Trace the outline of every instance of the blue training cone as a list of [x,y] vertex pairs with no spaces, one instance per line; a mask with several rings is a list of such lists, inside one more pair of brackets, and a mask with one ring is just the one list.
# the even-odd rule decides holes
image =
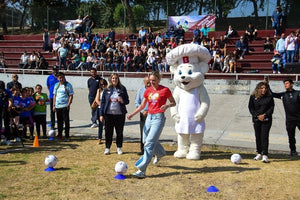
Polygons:
[[117,174],[114,178],[116,179],[123,180],[127,178],[122,174]]
[[219,189],[212,185],[213,186],[210,186],[205,190],[210,193],[217,192],[219,191]]
[[48,141],[49,140],[51,141],[54,140],[54,137],[49,137]]
[[52,167],[49,167],[44,170],[47,172],[51,172],[57,170]]

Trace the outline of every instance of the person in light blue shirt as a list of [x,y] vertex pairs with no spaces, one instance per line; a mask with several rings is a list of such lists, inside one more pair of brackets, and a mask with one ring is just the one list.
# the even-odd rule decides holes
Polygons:
[[66,60],[67,60],[68,48],[66,48],[66,44],[64,42],[61,47],[58,49],[59,61],[59,68],[60,70],[62,65],[63,65],[65,70],[67,69]]
[[139,46],[145,42],[146,38],[146,33],[147,33],[143,26],[141,26],[139,31],[139,35],[137,39],[137,46]]
[[72,85],[68,82],[67,82],[65,78],[65,74],[61,72],[60,71],[57,75],[57,77],[59,82],[55,84],[53,92],[54,97],[53,100],[54,102],[53,111],[56,112],[57,117],[58,131],[58,135],[57,137],[62,140],[63,123],[64,124],[65,122],[65,141],[67,142],[69,141],[70,123],[69,113],[70,111],[70,106],[72,102],[73,98],[73,94],[74,94]]
[[[142,155],[144,152],[143,135],[143,130],[144,126],[148,113],[148,104],[147,104],[144,109],[143,108],[140,112],[140,137],[141,135],[140,146],[141,152],[137,153],[140,155]],[[149,81],[149,76],[145,76],[144,81],[144,86],[139,89],[138,88],[137,94],[135,100],[135,105],[137,109],[141,104],[143,100],[144,96],[144,93],[147,88],[151,86],[150,79]]]
[[281,55],[283,68],[285,68],[286,64],[286,55],[285,40],[285,34],[283,33],[282,32],[281,37],[277,42],[276,45],[275,50]]

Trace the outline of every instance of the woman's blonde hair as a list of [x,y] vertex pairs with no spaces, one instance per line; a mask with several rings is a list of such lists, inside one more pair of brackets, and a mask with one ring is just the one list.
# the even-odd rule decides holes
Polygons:
[[160,75],[159,71],[154,71],[150,74],[154,76],[159,80],[161,80],[161,73]]
[[264,86],[265,86],[266,90],[266,91],[265,95],[268,96],[272,95],[271,94],[269,89],[269,85],[268,84],[263,82],[259,82],[256,86],[256,87],[252,93],[253,96],[254,94],[255,98],[258,98],[263,96],[261,93],[261,87]]
[[124,87],[121,83],[119,76],[117,73],[113,73],[110,75],[109,82],[107,88],[109,88],[113,87],[112,82],[113,81],[111,81],[113,76],[116,76],[118,80],[117,86],[115,87],[119,88],[123,88]]

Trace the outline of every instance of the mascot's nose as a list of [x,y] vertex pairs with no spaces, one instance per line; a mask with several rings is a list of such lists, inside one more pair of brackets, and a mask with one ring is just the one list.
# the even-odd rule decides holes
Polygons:
[[185,76],[181,76],[181,79],[185,79]]

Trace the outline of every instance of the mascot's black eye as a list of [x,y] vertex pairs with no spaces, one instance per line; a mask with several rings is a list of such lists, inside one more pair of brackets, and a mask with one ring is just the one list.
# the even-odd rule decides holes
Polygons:
[[192,74],[192,70],[189,70],[188,73],[190,76]]
[[178,73],[180,75],[182,75],[182,71],[180,69]]

